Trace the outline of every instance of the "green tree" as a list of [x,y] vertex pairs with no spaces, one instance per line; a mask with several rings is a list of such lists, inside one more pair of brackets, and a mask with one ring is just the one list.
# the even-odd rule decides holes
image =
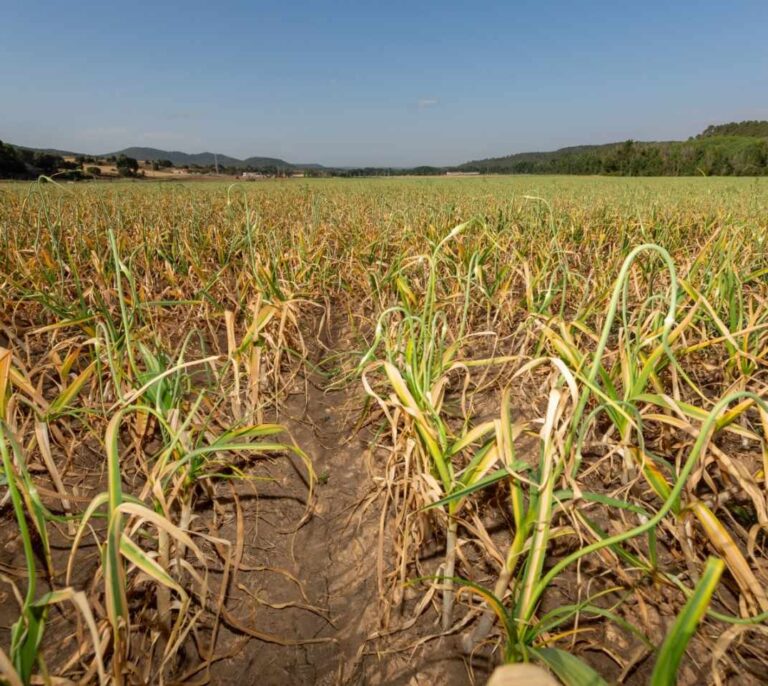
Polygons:
[[116,167],[119,175],[125,177],[135,176],[139,168],[139,165],[137,160],[133,158],[122,155],[116,159]]
[[0,178],[22,178],[28,175],[27,167],[23,159],[19,156],[18,152],[13,146],[5,144],[0,140]]

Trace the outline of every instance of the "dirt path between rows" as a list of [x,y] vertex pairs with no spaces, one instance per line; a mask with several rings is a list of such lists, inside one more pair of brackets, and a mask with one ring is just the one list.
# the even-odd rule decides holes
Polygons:
[[[252,638],[223,625],[219,653],[235,653],[212,666],[211,684],[317,684],[323,686],[335,684],[469,684],[468,672],[452,638],[437,639],[410,650],[388,651],[392,643],[370,640],[380,627],[376,571],[381,505],[376,499],[375,463],[369,454],[368,435],[353,433],[363,398],[359,383],[340,390],[327,390],[328,380],[319,373],[310,373],[307,398],[302,388],[287,401],[281,421],[289,427],[296,443],[311,456],[318,479],[313,515],[296,531],[296,526],[305,514],[307,489],[297,477],[297,470],[285,461],[274,462],[268,467],[274,482],[256,482],[252,487],[238,488],[245,526],[244,570],[237,575],[227,607],[230,614],[249,626],[294,644],[286,645]],[[334,326],[314,353],[312,363],[318,364],[332,352],[351,346],[341,327]],[[428,614],[405,635],[405,645],[437,630]]]
[[[308,489],[298,476],[300,462],[275,461],[268,469],[273,482],[258,482],[242,490],[239,498],[245,526],[244,567],[234,584],[228,610],[245,624],[283,640],[287,645],[252,638],[235,655],[214,665],[211,682],[225,684],[334,684],[352,679],[360,651],[375,622],[376,586],[369,545],[376,540],[376,524],[373,513],[360,518],[357,507],[372,490],[363,455],[366,448],[360,439],[349,440],[352,422],[349,410],[351,390],[325,391],[326,379],[318,372],[309,375],[307,397],[302,382],[287,402],[279,420],[288,427],[296,443],[310,456],[317,478],[313,513],[297,528],[306,516]],[[222,645],[239,646],[242,637],[224,627]],[[316,365],[327,352],[317,345],[312,362]]]

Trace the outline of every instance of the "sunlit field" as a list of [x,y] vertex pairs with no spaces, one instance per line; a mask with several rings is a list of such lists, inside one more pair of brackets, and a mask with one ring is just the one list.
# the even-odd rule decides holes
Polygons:
[[244,183],[0,183],[0,582],[0,672],[9,683],[229,683],[245,661],[270,683],[327,683],[395,683],[404,664],[430,659],[432,683],[481,683],[500,662],[535,662],[567,684],[756,684],[768,681],[768,248],[768,178],[615,178],[519,176],[470,178],[298,179]]

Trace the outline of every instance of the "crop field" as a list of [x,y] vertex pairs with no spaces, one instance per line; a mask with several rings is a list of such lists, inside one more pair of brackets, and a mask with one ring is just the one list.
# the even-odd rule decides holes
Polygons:
[[472,178],[294,179],[256,183],[6,183],[0,187],[0,672],[8,684],[482,684],[502,662],[531,662],[548,669],[562,684],[760,684],[768,678],[768,181],[745,178],[634,179],[517,176]]

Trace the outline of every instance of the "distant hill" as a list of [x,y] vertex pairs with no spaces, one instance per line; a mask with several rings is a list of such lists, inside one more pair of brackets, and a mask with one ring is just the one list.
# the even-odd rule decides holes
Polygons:
[[[604,157],[619,149],[624,143],[617,142],[605,144],[570,146],[551,151],[515,153],[503,156],[470,161],[459,165],[458,169],[470,171],[493,172],[504,169],[514,169],[520,173],[535,173],[541,168],[551,168],[575,165],[579,166],[580,162],[587,159],[596,159]],[[657,143],[633,143],[633,145],[657,145]]]
[[461,169],[471,166],[492,168],[501,164],[508,164],[529,163],[536,164],[570,156],[575,156],[613,149],[621,143],[610,143],[608,144],[571,146],[549,151],[543,151],[515,153],[503,156],[474,160],[460,165]]
[[204,166],[213,166],[217,161],[220,166],[240,168],[251,167],[263,167],[272,166],[283,169],[290,169],[296,166],[278,158],[253,156],[243,160],[225,155],[208,152],[190,154],[179,151],[169,151],[146,147],[130,147],[119,151],[98,156],[104,157],[124,155],[139,160],[150,161],[169,160],[176,166],[185,167],[193,165]]
[[686,141],[640,142],[630,140],[608,144],[567,147],[553,151],[517,153],[505,156],[471,161],[457,166],[457,170],[487,173],[572,174],[632,175],[645,176],[684,175],[768,175],[768,121],[748,121],[746,122],[713,125],[697,136]]
[[326,168],[317,163],[299,164],[293,164],[279,158],[259,156],[252,156],[245,159],[239,159],[226,155],[209,152],[195,153],[187,153],[179,151],[170,151],[148,147],[135,146],[112,152],[96,155],[91,155],[70,151],[48,148],[33,148],[15,145],[14,148],[36,154],[47,154],[62,157],[77,157],[81,156],[96,158],[118,157],[122,155],[142,161],[153,161],[168,160],[178,167],[185,167],[196,165],[203,167],[214,166],[217,160],[220,167],[243,168],[260,168],[273,167],[284,170],[297,169],[310,169],[321,170]]
[[79,155],[79,153],[68,151],[50,148],[34,148],[23,146],[12,146],[20,150],[24,150],[29,151],[35,153],[39,153],[59,156],[60,157],[73,157]]
[[247,158],[243,161],[243,166],[262,167],[274,166],[278,168],[283,168],[290,169],[299,167],[300,165],[289,163],[279,158],[263,157],[255,156]]

